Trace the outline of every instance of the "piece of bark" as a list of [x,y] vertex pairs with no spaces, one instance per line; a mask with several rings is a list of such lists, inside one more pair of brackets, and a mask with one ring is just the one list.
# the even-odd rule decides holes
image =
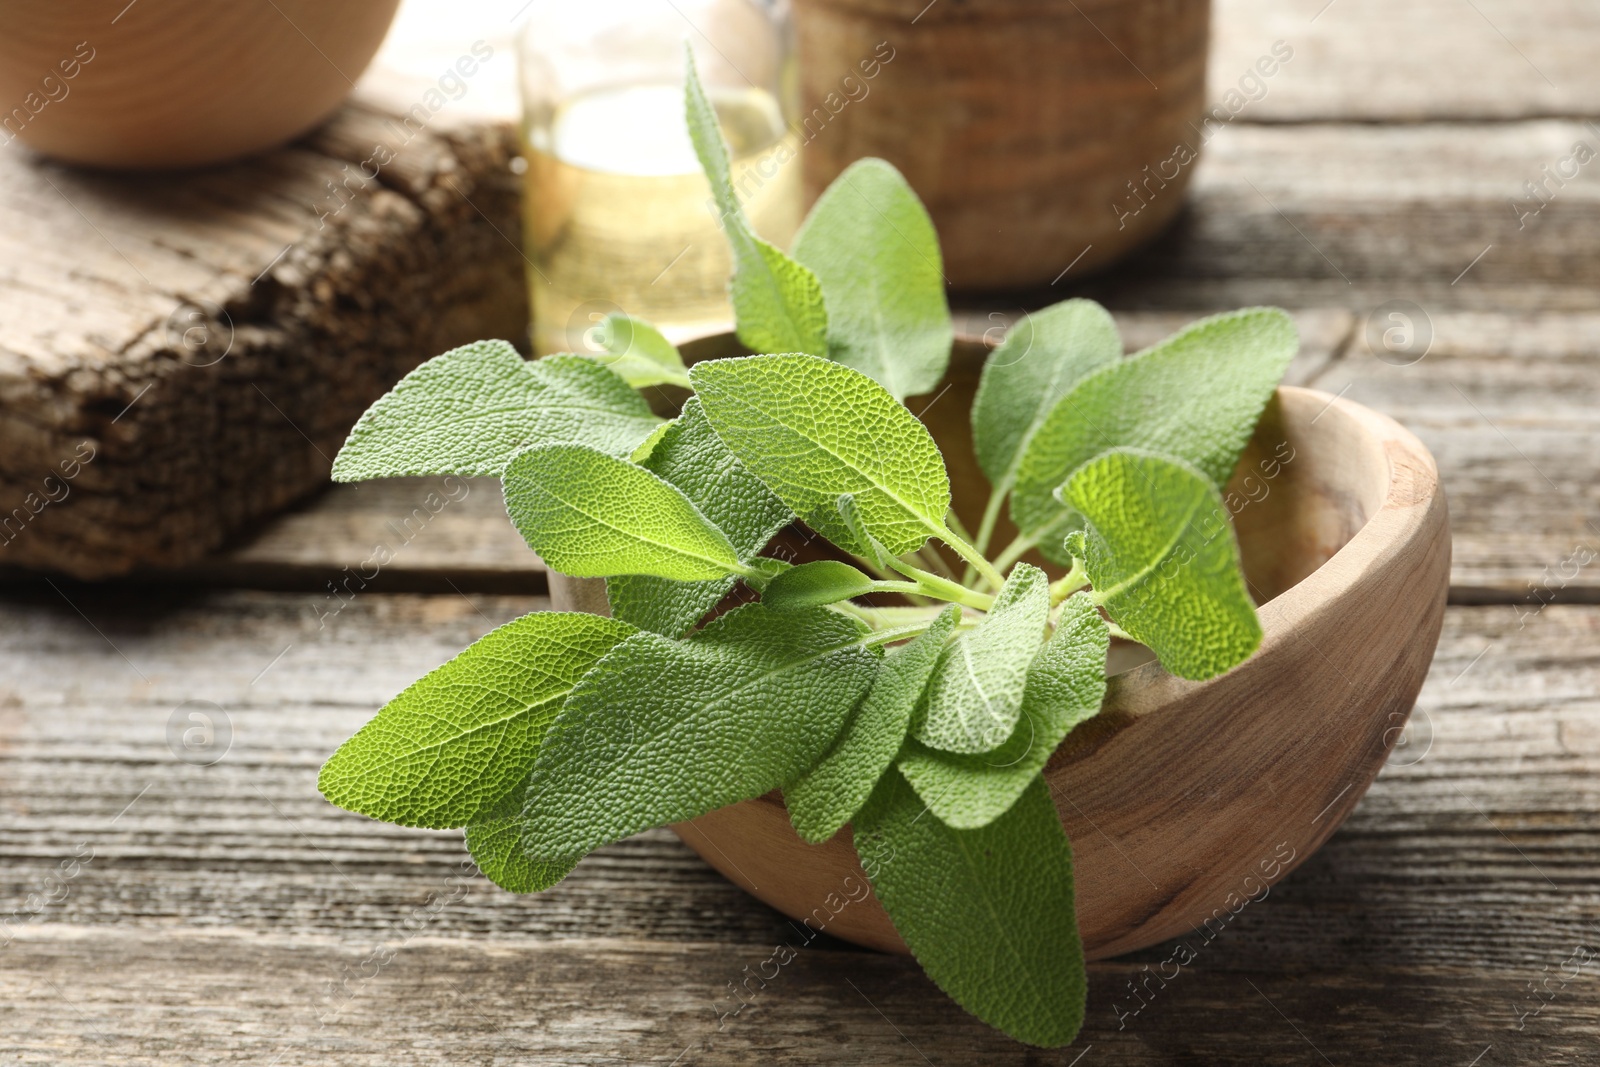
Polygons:
[[[12,150],[0,158],[0,322],[0,561],[92,577],[191,560],[325,482],[332,456],[363,408],[420,360],[484,335],[521,339],[527,319],[516,244],[518,180],[508,167],[516,145],[504,126],[404,126],[384,112],[352,104],[304,142],[232,166],[167,175],[112,175],[75,170]],[[394,154],[373,178],[369,164],[381,145]]]

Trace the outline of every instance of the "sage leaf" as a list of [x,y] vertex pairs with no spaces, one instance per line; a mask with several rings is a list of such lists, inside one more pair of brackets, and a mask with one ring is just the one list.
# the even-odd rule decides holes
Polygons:
[[654,326],[644,320],[619,313],[611,313],[603,320],[600,334],[603,353],[592,357],[636,389],[661,384],[671,384],[687,388],[687,372],[680,353]]
[[682,491],[647,470],[585,446],[547,445],[528,449],[513,458],[502,477],[506,508],[515,526],[538,555],[556,571],[577,577],[605,577],[624,574],[641,574],[686,581],[718,578],[746,570],[726,535],[701,513]]
[[962,615],[960,609],[952,604],[944,609],[928,630],[908,643],[888,651],[870,690],[840,737],[820,763],[784,790],[784,800],[794,827],[801,838],[815,845],[831,838],[856,815],[901,748],[913,712],[926,687],[943,646]]
[[400,825],[434,828],[461,827],[515,788],[531,771],[547,729],[578,680],[634,628],[622,622],[581,613],[533,612],[494,630],[399,694],[330,757],[319,772],[318,789],[336,806]]
[[914,729],[914,736],[925,745],[953,753],[982,753],[996,748],[1010,736],[1019,719],[1029,668],[1044,641],[1049,614],[1049,579],[1042,570],[1025,563],[1016,566],[996,597],[992,607],[976,628],[963,634],[944,649],[925,696],[925,707]]
[[1262,630],[1244,581],[1237,544],[1220,493],[1204,473],[1184,462],[1120,448],[1090,462],[1074,473],[1063,493],[1069,504],[1087,518],[1087,529],[1072,536],[1098,600],[1121,628],[1153,650],[1167,670],[1180,677],[1199,680],[1220,674],[1246,659],[1260,645]]
[[1086,299],[1070,299],[1026,315],[1008,330],[1002,343],[988,354],[971,412],[975,451],[980,466],[992,486],[1002,494],[1013,486],[1018,465],[1031,439],[1061,398],[1084,376],[1120,360],[1123,348],[1114,320],[1101,305]]
[[926,814],[927,808],[897,770],[888,771],[853,825],[857,853],[875,858],[866,868],[877,896],[926,974],[965,1010],[1018,1040],[1047,1048],[1065,1045],[1077,1035],[1083,1020],[1087,990],[1083,952],[1076,921],[1071,847],[1042,778],[1034,775],[1019,799],[1003,815],[981,829],[957,830]]
[[754,233],[741,208],[732,182],[728,154],[714,109],[698,77],[693,58],[686,45],[686,115],[690,136],[720,213],[720,222],[731,247],[734,267],[730,290],[738,338],[752,350],[763,352],[804,352],[823,357],[827,352],[827,317],[822,289],[815,274]]
[[522,788],[514,789],[488,809],[476,816],[465,828],[465,841],[474,862],[485,876],[497,886],[515,893],[541,892],[560,882],[576,866],[577,860],[549,862],[529,856],[523,845],[521,833],[521,814],[526,789],[524,781]]
[[[671,424],[641,466],[680,490],[728,538],[740,560],[750,565],[773,537],[793,520],[793,513],[726,448],[707,420],[699,399],[691,396],[678,419]],[[642,574],[608,578],[608,593],[614,615],[644,629],[672,637],[680,636],[720,602],[737,581],[732,575],[693,582],[676,581]]]
[[585,444],[613,455],[626,456],[661,423],[642,398],[617,375],[590,360],[574,355],[557,355],[529,362],[505,341],[484,341],[453,349],[418,366],[362,415],[335,459],[331,476],[339,482],[417,475],[499,475],[514,454],[531,445],[557,442]]
[[969,755],[946,753],[910,740],[898,760],[899,769],[936,817],[951,827],[970,830],[989,824],[1004,813],[1038,775],[1061,742],[1075,726],[1100,712],[1106,687],[1105,672],[1110,633],[1088,594],[1079,592],[1066,600],[1054,634],[1029,666],[1018,723],[1007,741],[991,752]]
[[1122,447],[1141,448],[1187,461],[1218,485],[1225,484],[1299,344],[1289,315],[1276,308],[1255,308],[1205,318],[1148,349],[1086,377],[1057,403],[1030,441],[1018,468],[1010,513],[1020,532],[1037,540],[1046,556],[1064,564],[1062,537],[1082,521],[1053,494],[1079,466],[1106,450]]
[[780,614],[754,603],[726,613],[681,642],[642,632],[619,644],[576,688],[550,730],[529,784],[524,839],[533,856],[560,857],[581,854],[649,827],[689,819],[793,781],[825,754],[875,676],[881,659],[860,622],[828,609]]
[[946,374],[953,338],[938,238],[929,214],[899,171],[883,160],[869,158],[854,162],[818,198],[795,240],[793,257],[816,274],[827,310],[827,356],[872,377],[898,399],[932,391]]
[[839,496],[851,493],[862,524],[894,556],[911,551],[941,530],[951,497],[943,459],[927,428],[886,390],[866,375],[829,360],[799,354],[757,356],[701,362],[690,369],[691,379],[713,427],[726,446],[807,524],[835,544],[867,557],[872,546],[859,543],[838,512]]
[[772,611],[793,611],[829,605],[871,592],[874,583],[872,578],[849,564],[831,560],[820,560],[792,567],[772,578],[762,593],[762,602]]

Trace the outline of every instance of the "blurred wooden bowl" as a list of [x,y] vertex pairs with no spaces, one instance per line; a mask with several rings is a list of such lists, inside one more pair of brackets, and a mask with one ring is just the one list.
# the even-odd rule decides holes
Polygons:
[[18,139],[39,152],[67,161],[112,167],[149,168],[212,163],[242,157],[294,138],[327,117],[351,90],[385,36],[399,0],[253,0],[247,3],[220,3],[204,0],[56,0],[48,4],[5,0],[0,7],[0,143]]
[[[1251,660],[1223,676],[1199,684],[1171,677],[1138,646],[1113,647],[1110,686],[1102,713],[1070,734],[1044,771],[1075,851],[1078,921],[1088,956],[1102,959],[1221,924],[1315,851],[1354,808],[1398,740],[1434,655],[1448,588],[1450,545],[1447,510],[1432,456],[1415,437],[1392,420],[1353,402],[1308,389],[1280,387],[1227,489],[1249,583],[1260,607],[1265,640]],[[906,949],[874,897],[849,902],[849,887],[865,881],[847,829],[822,846],[805,845],[792,830],[780,795],[774,792],[673,827],[685,842],[724,875],[779,911],[843,939],[892,952]],[[947,457],[958,513],[971,525],[988,494],[972,452],[968,412],[986,348],[964,339],[956,343],[948,393],[923,416]],[[603,588],[552,574],[552,595],[566,605],[604,611]]]

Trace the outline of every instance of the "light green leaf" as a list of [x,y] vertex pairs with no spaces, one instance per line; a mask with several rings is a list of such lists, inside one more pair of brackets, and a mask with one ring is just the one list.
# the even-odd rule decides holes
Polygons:
[[384,706],[373,719],[340,747],[321,769],[317,786],[330,802],[352,811],[402,825],[434,828],[461,827],[515,788],[531,770],[547,728],[578,680],[634,628],[624,623],[581,613],[542,612],[526,615],[490,632],[445,664],[425,675]]
[[[642,466],[682,491],[729,539],[740,559],[751,566],[772,538],[793,520],[792,512],[728,450],[712,429],[698,398],[692,397]],[[680,636],[712,609],[731,590],[736,578],[729,576],[696,582],[681,582],[639,574],[608,579],[608,593],[614,615],[642,628],[673,637]]]
[[1015,567],[983,621],[944,649],[925,697],[925,708],[912,732],[925,745],[955,753],[982,753],[996,748],[1010,736],[1019,719],[1029,668],[1044,641],[1049,612],[1049,579],[1042,570],[1024,563]]
[[959,607],[947,606],[925,633],[888,653],[864,701],[832,749],[816,767],[783,791],[791,822],[802,839],[818,844],[834,836],[856,813],[867,800],[881,776],[900,750],[913,712],[928,682],[943,646],[962,615]]
[[772,579],[762,593],[762,602],[772,611],[793,611],[829,605],[871,592],[874,583],[871,577],[849,564],[832,560],[820,560],[789,568]]
[[1071,506],[1087,517],[1087,529],[1072,536],[1098,600],[1123,630],[1155,651],[1165,669],[1180,677],[1199,680],[1222,673],[1246,659],[1260,645],[1262,630],[1244,581],[1237,545],[1220,493],[1204,473],[1185,463],[1143,452],[1118,449],[1082,466],[1067,483],[1064,494]]
[[854,822],[857,853],[874,857],[866,868],[876,894],[927,975],[965,1010],[1017,1040],[1049,1048],[1069,1044],[1082,1026],[1087,990],[1083,953],[1076,920],[1071,848],[1042,777],[1035,776],[1016,803],[1002,816],[981,829],[957,830],[926,814],[926,808],[898,771],[890,770]]
[[735,267],[730,289],[738,337],[751,350],[767,352],[804,352],[819,356],[827,354],[827,316],[821,287],[814,273],[754,234],[740,206],[732,182],[728,156],[715,111],[699,79],[692,56],[686,45],[686,115],[690,136],[720,212],[720,220],[732,251]]
[[465,841],[474,862],[482,873],[497,886],[515,893],[541,892],[560,882],[576,866],[577,860],[549,862],[530,857],[524,848],[521,835],[521,815],[526,789],[525,782],[471,821],[465,828]]
[[658,445],[675,424],[677,420],[663,422],[642,442],[636,447],[628,457],[629,462],[643,466],[654,453]]
[[611,313],[603,320],[600,335],[603,353],[589,357],[607,367],[636,389],[664,383],[688,387],[687,372],[679,351],[652,325],[644,320],[618,313]]
[[585,446],[544,445],[517,454],[502,477],[508,514],[527,542],[552,569],[576,577],[605,577],[624,574],[643,574],[685,581],[718,578],[746,570],[726,535],[711,523],[680,490],[649,471]]
[[821,194],[795,240],[793,256],[819,279],[828,314],[828,357],[873,377],[898,399],[931,391],[945,375],[953,339],[938,239],[931,218],[900,172],[882,159],[866,158],[853,163]]
[[936,817],[956,829],[974,829],[988,824],[1003,814],[1035,779],[1062,740],[1075,726],[1100,712],[1104,695],[1109,632],[1088,594],[1078,593],[1066,600],[1056,631],[1028,668],[1019,721],[1007,741],[992,752],[963,756],[933,749],[911,740],[897,762],[901,771]]
[[614,455],[625,456],[660,424],[643,399],[617,375],[585,358],[561,354],[530,363],[504,341],[483,341],[452,350],[421,364],[363,413],[334,462],[332,476],[339,483],[411,475],[499,475],[514,454],[531,445],[556,442],[585,444]]
[[548,734],[527,794],[525,840],[533,855],[558,857],[584,853],[649,827],[684,820],[786,784],[810,768],[826,752],[876,674],[880,658],[858,621],[825,609],[779,615],[753,603],[725,614],[681,642],[642,632],[619,645],[577,687]]
[[990,484],[1002,492],[1010,489],[1026,446],[1060,399],[1085,375],[1116,362],[1122,357],[1122,346],[1115,323],[1104,307],[1088,299],[1070,299],[1028,314],[1007,331],[1004,341],[987,356],[971,412],[976,457]]
[[690,369],[691,379],[715,431],[722,441],[807,524],[832,542],[865,557],[872,547],[858,543],[837,510],[840,494],[851,494],[863,526],[895,556],[914,549],[941,531],[950,500],[949,483],[939,449],[922,423],[871,378],[838,363],[806,355],[768,355],[700,362]]
[[1032,438],[1019,465],[1010,512],[1020,531],[1037,539],[1045,555],[1062,563],[1062,537],[1082,521],[1052,495],[1078,467],[1100,453],[1119,446],[1140,448],[1188,461],[1218,485],[1225,484],[1299,344],[1294,324],[1285,311],[1257,307],[1203,319],[1155,346],[1086,377],[1058,403]]
[[881,543],[866,528],[852,494],[846,493],[840,495],[836,504],[840,519],[848,533],[846,544],[865,546],[867,550],[863,558],[883,570],[892,569],[895,557],[891,556]]

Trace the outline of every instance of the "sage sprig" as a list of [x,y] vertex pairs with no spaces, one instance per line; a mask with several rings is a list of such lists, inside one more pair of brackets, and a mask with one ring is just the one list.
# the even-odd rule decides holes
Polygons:
[[[1221,492],[1298,342],[1284,312],[1255,308],[1207,319],[1129,358],[1105,309],[1074,299],[1026,317],[987,358],[971,415],[978,462],[993,491],[971,537],[954,514],[944,454],[904,399],[935,390],[945,377],[952,336],[936,237],[921,202],[889,163],[867,159],[849,168],[815,205],[789,255],[755,235],[738,204],[715,114],[690,65],[685,116],[734,254],[731,294],[739,338],[755,355],[692,364],[646,322],[613,315],[600,356],[555,355],[529,363],[503,342],[483,342],[437,356],[408,375],[360,419],[333,466],[336,480],[447,473],[499,475],[511,521],[553,570],[606,580],[614,618],[537,612],[497,629],[393,699],[324,765],[318,786],[334,804],[400,825],[461,828],[483,874],[514,893],[548,889],[593,848],[780,788],[800,838],[819,843],[850,827],[859,849],[891,858],[871,865],[877,897],[931,978],[969,1012],[1025,1042],[1056,1047],[1077,1036],[1087,987],[1074,910],[1072,852],[1041,771],[1065,736],[1100,710],[1112,630],[1147,644],[1170,672],[1199,680],[1231,669],[1254,652],[1262,636]],[[798,565],[765,554],[774,535],[798,521],[833,555]],[[657,419],[636,390],[666,383],[692,390],[676,419]],[[1006,508],[1020,534],[996,552],[989,542]],[[1034,549],[1054,571],[1022,561]]]

